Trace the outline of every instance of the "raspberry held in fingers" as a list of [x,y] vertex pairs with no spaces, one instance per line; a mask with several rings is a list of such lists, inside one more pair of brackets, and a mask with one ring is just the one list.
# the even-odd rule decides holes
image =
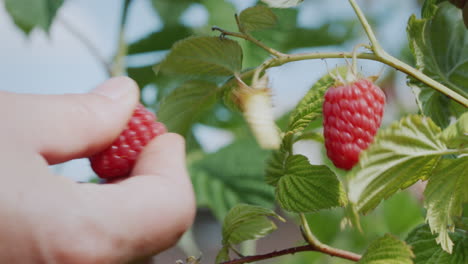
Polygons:
[[109,179],[124,177],[128,176],[132,169],[140,153],[147,144],[154,138],[167,132],[166,127],[161,123],[156,121],[156,117],[153,113],[146,109],[143,105],[139,104],[136,108],[126,127],[115,141],[108,148],[101,152],[90,157],[91,166],[94,171],[100,178]]

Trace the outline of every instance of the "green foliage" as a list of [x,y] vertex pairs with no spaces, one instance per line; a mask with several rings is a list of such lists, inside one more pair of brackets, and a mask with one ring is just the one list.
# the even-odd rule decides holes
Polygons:
[[166,26],[171,26],[179,24],[180,17],[185,10],[195,1],[191,0],[179,0],[175,1],[171,0],[151,0],[153,6],[155,10]]
[[234,17],[236,10],[232,3],[228,1],[224,0],[199,0],[204,6],[207,10],[209,14],[208,24],[208,28],[210,31],[212,26],[217,26],[227,30],[233,30],[237,29],[236,24]]
[[[307,127],[311,122],[322,115],[322,107],[324,100],[324,95],[327,89],[335,83],[335,79],[329,74],[327,74],[317,81],[301,100],[290,115],[289,130],[292,131],[297,132],[301,131]],[[334,74],[343,74],[346,68],[344,66],[333,71]]]
[[405,264],[411,264],[413,263],[412,259],[414,256],[410,248],[405,243],[390,235],[387,234],[383,237],[378,239],[371,244],[358,263],[365,264],[378,264],[382,263]]
[[349,195],[351,201],[355,202],[359,212],[366,213],[375,208],[382,199],[386,199],[400,189],[408,187],[419,180],[426,180],[432,173],[434,168],[445,153],[447,149],[445,145],[439,138],[440,130],[429,118],[414,115],[403,118],[400,122],[395,122],[388,128],[380,130],[374,140],[374,143],[366,150],[361,153],[359,163],[350,173]]
[[436,242],[437,235],[432,233],[428,225],[421,225],[412,231],[407,237],[406,241],[412,248],[415,255],[415,264],[464,264],[468,263],[468,236],[466,231],[455,229],[455,232],[449,234],[455,244],[452,255],[443,250]]
[[448,147],[455,148],[468,147],[468,111],[462,115],[460,117],[456,122],[452,124],[443,131],[441,135],[442,140]]
[[239,203],[246,203],[258,205],[269,208],[273,207],[274,195],[273,189],[264,183],[263,176],[263,170],[264,164],[269,152],[259,148],[257,144],[251,139],[238,140],[214,153],[203,155],[191,163],[189,168],[191,175],[199,206],[205,206],[209,207],[218,219],[223,219],[227,212],[234,206]]
[[63,3],[63,0],[33,0],[35,1],[27,0],[5,0],[5,7],[8,12],[14,20],[15,24],[27,34],[28,34],[36,27],[42,28],[44,31],[48,32],[55,16],[57,11]]
[[133,79],[137,82],[141,90],[143,88],[147,85],[152,83],[156,81],[155,71],[154,73],[153,65],[148,65],[150,66],[133,67],[127,68],[127,73],[129,77]]
[[278,8],[287,8],[294,7],[298,5],[304,1],[305,0],[263,0],[261,1],[267,4],[271,7]]
[[312,212],[339,206],[344,206],[347,200],[343,187],[335,175],[327,166],[321,165],[311,165],[305,156],[301,155],[289,155],[286,159],[283,165],[283,170],[276,176],[279,177],[276,188],[276,199],[284,210],[295,212]]
[[[359,166],[352,170],[351,175],[352,179],[350,183],[350,199],[357,203],[357,207],[360,212],[366,213],[375,208],[381,200],[387,198],[398,190],[408,187],[418,180],[429,180],[425,193],[425,205],[427,209],[427,218],[432,231],[439,234],[437,240],[445,251],[451,252],[453,245],[448,233],[454,231],[454,218],[462,216],[463,204],[468,202],[468,196],[465,189],[468,184],[468,156],[451,159],[440,159],[449,153],[466,153],[467,150],[462,149],[448,150],[445,144],[440,139],[443,134],[440,130],[430,119],[418,116],[409,116],[388,128],[379,132],[374,142],[367,150],[362,153]],[[457,131],[456,127],[464,121],[460,120],[445,131]],[[450,138],[458,138],[458,133],[454,132]],[[447,138],[446,142],[454,142]]]
[[216,102],[218,90],[216,85],[212,83],[204,81],[188,81],[170,93],[161,103],[158,113],[159,120],[165,124],[170,131],[178,133],[182,135],[186,135],[196,121],[204,112],[213,107],[214,103]]
[[384,223],[385,223],[387,232],[400,236],[405,235],[413,228],[420,224],[424,222],[423,211],[420,201],[415,197],[414,192],[408,191],[404,191],[398,193],[394,195],[389,199],[385,201],[382,205],[381,213],[377,212],[376,214],[380,214]]
[[[260,149],[253,140],[240,114],[219,102],[221,95],[231,105],[236,84],[231,77],[246,68],[241,76],[249,85],[254,69],[272,55],[246,40],[234,41],[231,36],[210,38],[211,26],[217,26],[229,31],[237,31],[234,5],[228,0],[150,0],[165,26],[128,45],[128,55],[139,55],[151,52],[169,53],[156,65],[136,65],[127,69],[128,74],[142,87],[155,83],[158,98],[150,105],[159,109],[158,116],[171,130],[184,135],[187,139],[189,168],[197,198],[198,207],[209,207],[218,220],[224,219],[222,248],[217,257],[217,262],[229,259],[229,254],[236,244],[260,238],[274,231],[276,227],[270,218],[283,219],[267,208],[274,208],[274,198],[283,209],[292,212],[310,212],[311,226],[318,238],[330,244],[358,251],[363,250],[368,241],[388,231],[401,236],[423,220],[420,205],[407,193],[401,193],[393,197],[372,213],[362,217],[364,236],[354,229],[342,230],[344,211],[332,208],[346,205],[348,201],[345,189],[336,174],[327,165],[312,165],[305,156],[293,153],[293,145],[300,140],[311,139],[323,143],[323,137],[318,129],[321,125],[323,97],[326,91],[336,81],[328,74],[317,81],[293,110],[281,118],[280,127],[285,130],[280,150],[271,152]],[[408,116],[389,127],[380,131],[371,147],[362,153],[359,165],[351,171],[349,188],[351,201],[361,213],[370,213],[382,201],[419,180],[428,180],[424,203],[427,210],[427,220],[429,224],[416,229],[409,235],[407,241],[414,249],[417,263],[467,263],[468,243],[466,232],[467,221],[460,226],[463,209],[467,215],[468,157],[459,154],[468,154],[468,115],[466,108],[411,77],[408,82],[415,92],[422,116]],[[408,23],[408,39],[418,70],[468,99],[468,32],[463,25],[461,11],[442,0],[426,0],[420,18],[411,17]],[[243,10],[237,18],[242,30],[268,46],[285,53],[301,48],[343,44],[356,36],[356,21],[348,19],[325,20],[319,27],[307,28],[298,25],[299,8],[285,8],[298,6],[304,0],[262,0],[266,5],[261,4]],[[20,28],[27,33],[37,27],[48,31],[63,0],[5,0],[6,9]],[[411,263],[412,253],[408,246],[388,234],[371,244],[359,263]],[[235,138],[232,143],[214,153],[204,153],[194,134],[194,126],[198,123],[231,131]],[[196,28],[181,24],[181,15],[193,4],[201,5],[208,13],[208,24]],[[328,258],[312,252],[306,264]],[[345,68],[338,68],[333,74],[343,74]],[[449,125],[454,116],[460,119]]]
[[[343,228],[342,221],[346,214],[342,208],[335,208],[328,210],[324,210],[306,215],[310,227],[316,237],[322,242],[337,248],[345,249],[354,252],[364,252],[372,241],[382,237],[382,234],[389,233],[396,236],[400,239],[405,239],[410,231],[424,222],[421,206],[419,202],[410,191],[403,191],[396,194],[384,202],[373,212],[359,218],[362,225],[362,231],[349,227]],[[273,263],[290,264],[348,264],[353,262],[328,256],[324,254],[313,252],[306,252],[285,257]]]
[[222,234],[223,238],[222,243],[223,247],[220,251],[216,259],[216,263],[228,260],[229,258],[229,248],[235,245],[248,240],[256,240],[265,236],[278,229],[274,222],[269,219],[269,217],[273,217],[282,221],[286,221],[284,219],[271,210],[256,206],[245,204],[239,204],[229,211],[224,220]]
[[179,41],[174,45],[164,61],[160,65],[159,70],[164,73],[186,76],[194,78],[209,79],[216,79],[216,77],[226,77],[240,71],[242,67],[242,51],[237,42],[229,39],[221,39],[217,37],[192,37]]
[[242,11],[239,16],[240,25],[246,32],[255,31],[266,29],[270,28],[276,25],[277,21],[277,16],[267,7],[262,5],[258,5],[253,7],[248,8]]
[[[434,1],[428,1],[425,6],[422,19],[417,19],[413,14],[408,23],[408,37],[411,49],[416,61],[417,68],[421,70],[430,77],[467,98],[468,98],[468,77],[465,72],[468,72],[468,49],[464,48],[468,45],[468,32],[465,27],[461,18],[461,11],[448,3],[444,2],[436,6]],[[424,114],[432,118],[436,124],[444,128],[448,125],[451,116],[458,116],[467,110],[464,107],[435,90],[414,79],[410,79],[409,84],[413,89],[416,94],[419,106]]]
[[[299,11],[296,9],[271,9],[278,21],[274,27],[270,29],[264,29],[260,31],[250,32],[254,37],[260,40],[266,45],[282,52],[288,52],[298,48],[315,47],[333,45],[339,45],[353,38],[357,35],[357,25],[356,21],[348,19],[328,21],[317,27],[303,27],[298,24],[298,19]],[[269,57],[268,53],[250,42],[241,42],[244,53],[244,68],[256,67]]]
[[280,178],[284,175],[285,166],[285,162],[290,155],[292,155],[292,147],[293,143],[294,133],[288,131],[284,136],[279,150],[273,152],[269,160],[268,161],[265,175],[265,179],[267,183],[271,185],[276,187]]
[[464,203],[468,203],[468,194],[467,190],[468,182],[468,156],[464,156],[456,159],[446,159],[441,161],[430,178],[424,193],[425,197],[425,206],[427,209],[427,219],[432,232],[439,234],[436,240],[444,250],[450,253],[452,252],[453,244],[449,236],[448,232],[453,232],[455,228],[454,217],[461,217]]
[[153,32],[146,36],[141,39],[129,44],[128,47],[128,54],[131,55],[148,52],[160,51],[164,50],[168,50],[172,47],[174,43],[189,36],[192,32],[191,28],[181,25],[177,25],[169,27],[167,26],[159,31]]
[[266,172],[266,181],[270,184],[276,187],[276,198],[280,205],[286,210],[294,212],[311,212],[334,207],[346,205],[347,199],[344,189],[337,177],[326,165],[312,165],[304,155],[294,155],[292,148],[293,143],[303,138],[302,133],[297,136],[295,134],[303,130],[315,119],[321,116],[322,111],[323,97],[326,89],[334,83],[334,79],[330,75],[326,75],[317,81],[305,96],[298,104],[291,114],[289,124],[289,130],[284,136],[280,150],[274,152],[268,162]]

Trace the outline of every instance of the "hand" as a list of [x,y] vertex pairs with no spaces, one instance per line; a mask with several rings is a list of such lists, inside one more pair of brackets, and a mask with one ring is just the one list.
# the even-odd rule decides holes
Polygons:
[[169,133],[156,138],[148,144],[140,156],[130,178],[114,184],[78,184],[64,177],[52,174],[47,165],[90,156],[108,146],[124,128],[138,101],[138,88],[130,78],[120,77],[109,80],[88,94],[62,95],[29,95],[0,92],[0,181],[0,263],[125,263],[149,256],[171,247],[192,223],[195,211],[193,191],[186,171],[183,139],[178,135]]

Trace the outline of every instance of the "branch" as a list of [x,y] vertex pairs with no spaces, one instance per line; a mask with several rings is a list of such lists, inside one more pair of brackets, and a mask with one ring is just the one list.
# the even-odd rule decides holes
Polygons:
[[[380,45],[373,31],[363,13],[354,0],[348,0],[352,6],[368,37],[372,45],[371,46],[372,53],[364,53],[356,54],[355,58],[366,59],[378,61],[394,68],[420,81],[430,87],[442,93],[466,107],[468,107],[468,98],[462,95],[442,84],[436,81],[419,70],[403,62],[387,53]],[[315,53],[289,54],[284,54],[269,47],[254,38],[249,34],[242,32],[230,32],[217,27],[212,27],[212,30],[216,30],[220,32],[222,37],[228,35],[244,39],[250,41],[275,56],[267,60],[249,74],[253,74],[253,82],[257,81],[262,73],[268,68],[282,65],[289,62],[311,59],[340,58],[349,58],[353,57],[353,53],[347,52]],[[243,30],[240,26],[239,30]]]
[[355,1],[356,0],[348,0],[351,5],[353,8],[370,41],[372,45],[371,47],[374,53],[378,55],[381,55],[384,51],[377,40],[377,39],[373,31],[363,13]]
[[247,256],[227,261],[220,263],[221,264],[238,264],[249,263],[273,258],[285,255],[299,253],[297,252],[311,251],[320,252],[328,255],[333,257],[337,257],[357,262],[361,259],[361,256],[352,252],[334,248],[324,244],[319,241],[312,233],[306,219],[304,214],[300,214],[301,221],[302,225],[301,231],[305,239],[309,244],[307,245],[289,248],[264,254]]
[[108,75],[109,76],[111,76],[111,69],[110,65],[104,57],[100,53],[94,44],[81,32],[72,24],[66,20],[63,16],[58,16],[57,18],[59,22],[63,25],[65,29],[81,42],[89,52],[102,66]]
[[330,255],[357,262],[361,259],[361,256],[352,252],[334,248],[320,242],[312,233],[306,219],[304,214],[301,213],[300,215],[303,233],[303,235],[306,240],[313,249],[315,251]]
[[228,35],[244,39],[253,43],[266,51],[276,57],[279,57],[286,56],[286,54],[280,52],[266,45],[249,34],[241,32],[230,32],[216,26],[213,26],[212,29],[213,31],[217,31],[221,32],[221,36],[223,37]]
[[371,46],[372,50],[376,55],[379,59],[379,61],[405,73],[411,76],[427,85],[432,88],[444,94],[466,107],[468,107],[468,98],[461,95],[442,84],[434,80],[422,72],[403,62],[392,56],[385,51],[380,45],[373,31],[363,13],[355,1],[356,0],[348,0],[355,12],[369,39],[372,45]]
[[265,254],[249,256],[244,257],[224,262],[220,263],[223,264],[238,264],[249,263],[262,260],[269,259],[285,255],[292,254],[305,251],[314,251],[313,247],[309,245],[303,245],[305,246],[294,247],[272,252]]
[[125,58],[127,54],[128,48],[125,39],[125,28],[128,14],[128,10],[132,0],[124,0],[120,24],[118,44],[117,52],[113,60],[112,71],[111,69],[112,76],[119,76],[124,74],[126,69],[126,63]]
[[294,247],[268,253],[243,257],[227,261],[220,263],[221,264],[238,264],[249,263],[269,259],[285,255],[293,254],[308,251],[312,251],[324,253],[334,257],[342,258],[354,261],[358,261],[362,257],[351,252],[346,251],[332,248],[329,248],[329,250],[325,250],[312,245],[304,245],[302,246]]

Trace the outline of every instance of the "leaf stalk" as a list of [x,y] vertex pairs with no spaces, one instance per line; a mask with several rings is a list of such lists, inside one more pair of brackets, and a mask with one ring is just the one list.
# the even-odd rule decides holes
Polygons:
[[114,57],[111,70],[111,76],[117,76],[124,75],[126,71],[126,62],[125,58],[128,52],[128,46],[125,40],[125,30],[128,14],[128,10],[133,0],[124,0],[119,31],[118,42],[118,46],[116,55]]
[[301,224],[303,232],[304,237],[311,247],[316,251],[333,256],[342,258],[357,262],[361,259],[361,256],[352,252],[347,251],[340,249],[334,248],[320,242],[313,234],[309,226],[306,218],[304,214],[300,213]]

